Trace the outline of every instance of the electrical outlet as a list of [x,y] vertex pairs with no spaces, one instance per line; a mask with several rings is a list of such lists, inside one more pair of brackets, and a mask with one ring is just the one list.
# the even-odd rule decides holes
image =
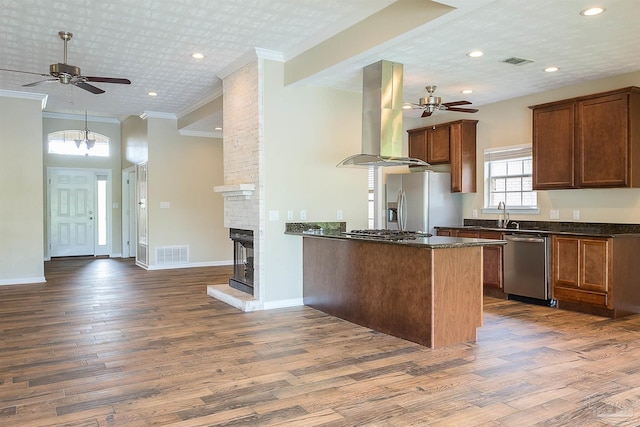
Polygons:
[[550,219],[559,219],[559,210],[550,210]]
[[300,219],[302,220],[306,220],[307,218],[307,214],[306,210],[300,210]]
[[270,210],[269,213],[269,220],[272,221],[278,221],[279,219],[279,211],[275,210]]
[[580,211],[578,210],[573,210],[573,219],[575,220],[579,220],[580,218]]
[[343,218],[343,212],[342,210],[338,210],[337,213],[337,220],[342,220]]
[[288,210],[287,213],[287,220],[293,220],[294,218],[294,214],[292,210]]
[[477,209],[473,209],[472,212],[472,217],[474,218],[478,218],[478,211]]

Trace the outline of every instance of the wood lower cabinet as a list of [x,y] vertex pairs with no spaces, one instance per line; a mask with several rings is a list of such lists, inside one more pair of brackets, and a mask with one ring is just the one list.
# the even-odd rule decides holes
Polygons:
[[588,237],[574,237],[552,236],[552,298],[557,300],[591,304],[607,308],[613,310],[613,303],[610,292],[612,277],[612,239]]
[[640,187],[640,88],[630,87],[613,91],[559,101],[530,107],[533,111],[533,190],[586,188]]
[[[503,290],[503,245],[483,246],[483,286]],[[445,236],[467,238],[476,238],[498,240],[503,239],[503,234],[499,232],[489,231],[464,230],[460,229],[444,229],[442,228],[437,230],[437,236]]]
[[640,263],[637,258],[640,253],[640,235],[620,235],[608,238],[604,237],[553,235],[551,246],[551,288],[552,296],[557,302],[559,308],[588,312],[594,314],[611,317],[620,317],[634,313],[640,313]]
[[[483,285],[503,290],[503,252],[504,248],[502,245],[484,246],[483,249]],[[486,239],[501,240],[503,237],[502,233],[496,232],[481,232],[479,238]]]
[[476,192],[476,130],[477,120],[460,120],[458,121],[445,123],[414,129],[408,130],[409,150],[409,156],[423,160],[433,165],[444,164],[451,164],[451,191],[466,193]]

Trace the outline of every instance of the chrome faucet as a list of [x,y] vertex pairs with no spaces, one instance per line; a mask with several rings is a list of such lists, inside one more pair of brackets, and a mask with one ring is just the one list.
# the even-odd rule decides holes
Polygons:
[[508,212],[506,211],[506,207],[505,203],[501,201],[498,205],[498,210],[501,211],[498,221],[498,227],[503,228],[507,228],[510,221]]

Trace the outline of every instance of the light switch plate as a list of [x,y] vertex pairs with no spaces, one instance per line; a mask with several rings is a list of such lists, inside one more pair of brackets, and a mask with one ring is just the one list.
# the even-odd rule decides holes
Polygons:
[[550,210],[550,219],[559,219],[559,210]]
[[165,209],[166,209],[170,208],[170,202],[160,202],[160,208]]
[[338,210],[337,213],[336,218],[337,216],[337,220],[342,220],[343,218],[343,212],[342,210]]
[[477,209],[473,209],[472,212],[472,217],[474,218],[478,218],[478,211]]
[[279,219],[279,211],[275,210],[270,210],[269,213],[269,220],[272,221],[278,221]]
[[575,220],[579,220],[580,218],[580,211],[578,210],[573,210],[573,219]]

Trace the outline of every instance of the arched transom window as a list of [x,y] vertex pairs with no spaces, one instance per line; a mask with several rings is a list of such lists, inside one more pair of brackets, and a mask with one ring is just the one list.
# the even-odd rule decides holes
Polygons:
[[48,135],[48,154],[75,155],[105,157],[109,157],[109,146],[110,141],[107,136],[93,132],[86,132],[82,130],[65,130],[53,132]]

